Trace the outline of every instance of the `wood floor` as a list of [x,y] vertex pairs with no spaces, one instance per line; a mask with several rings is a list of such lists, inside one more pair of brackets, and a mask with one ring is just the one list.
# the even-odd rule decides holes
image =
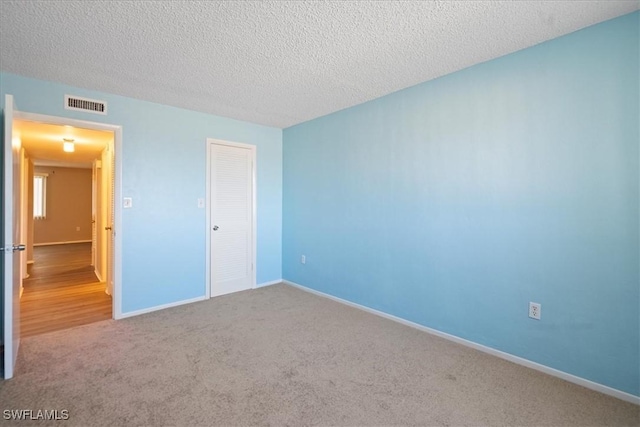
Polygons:
[[111,297],[104,292],[105,284],[98,281],[91,264],[91,243],[86,243],[61,245],[34,247],[34,264],[29,266],[30,277],[23,282],[24,292],[21,299],[21,338],[113,318]]

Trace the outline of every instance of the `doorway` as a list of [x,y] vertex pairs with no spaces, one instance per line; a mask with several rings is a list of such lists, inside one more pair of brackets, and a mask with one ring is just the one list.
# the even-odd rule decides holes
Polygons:
[[96,231],[98,226],[105,224],[111,229],[112,207],[112,160],[114,132],[87,129],[18,119],[14,121],[14,127],[21,140],[22,172],[27,181],[23,183],[21,228],[25,234],[27,266],[23,270],[23,285],[21,289],[21,335],[25,337],[112,318],[113,304],[108,280],[112,275],[108,273],[113,263],[109,256],[111,233]]
[[[22,285],[20,291],[20,328],[22,337],[58,330],[116,317],[120,310],[114,285],[116,264],[114,239],[116,172],[116,138],[120,137],[118,128],[110,126],[60,118],[23,113],[14,119],[13,125],[21,140],[22,184],[21,199],[22,211],[21,220],[22,240],[28,244],[21,261]],[[70,153],[63,150],[68,142],[74,146]]]

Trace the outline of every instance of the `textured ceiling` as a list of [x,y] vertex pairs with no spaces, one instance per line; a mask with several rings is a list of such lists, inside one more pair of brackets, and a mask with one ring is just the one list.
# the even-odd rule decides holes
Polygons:
[[4,1],[0,2],[0,68],[4,71],[283,128],[308,120],[501,56],[638,9],[640,1],[471,1],[279,2],[275,1],[241,2],[157,2],[135,1],[114,2]]

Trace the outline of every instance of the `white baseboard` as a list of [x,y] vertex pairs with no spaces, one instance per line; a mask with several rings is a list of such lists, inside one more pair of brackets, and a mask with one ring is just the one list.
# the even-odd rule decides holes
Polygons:
[[99,271],[97,270],[99,269],[94,269],[94,273],[98,279],[99,282],[104,282],[104,281],[101,276]]
[[256,285],[255,288],[259,288],[273,285],[283,283],[283,281],[282,279],[279,279],[271,281],[261,283]]
[[136,316],[148,313],[165,309],[178,306],[192,303],[207,300],[206,296],[203,296],[161,305],[139,310],[123,313],[117,319],[122,319]]
[[295,287],[302,290],[370,313],[402,324],[431,334],[509,361],[547,374],[604,394],[609,395],[640,406],[640,397],[561,371],[490,347],[480,344],[449,334],[403,319],[399,317],[321,292],[287,280],[283,280],[282,283]]
[[33,246],[35,247],[40,246],[61,245],[67,244],[86,243],[90,243],[93,241],[91,240],[79,240],[75,241],[66,241],[54,242],[38,243],[34,243]]

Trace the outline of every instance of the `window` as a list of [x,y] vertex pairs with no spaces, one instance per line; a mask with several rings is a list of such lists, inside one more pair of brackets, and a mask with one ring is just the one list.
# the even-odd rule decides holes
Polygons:
[[36,173],[34,176],[34,187],[33,192],[34,198],[33,211],[34,219],[44,219],[46,216],[46,186],[47,174]]

